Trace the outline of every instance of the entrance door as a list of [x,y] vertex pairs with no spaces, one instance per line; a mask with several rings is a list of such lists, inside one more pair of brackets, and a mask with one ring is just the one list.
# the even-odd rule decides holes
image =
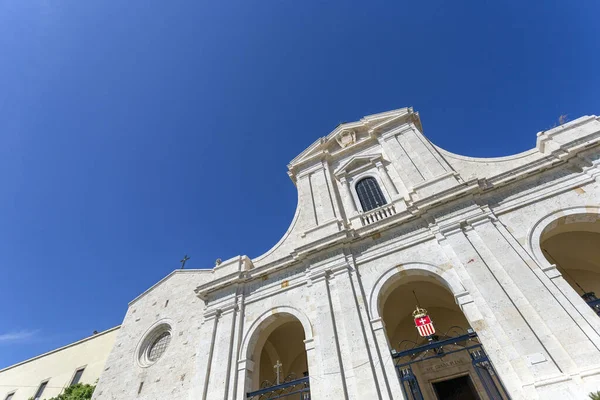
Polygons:
[[478,396],[469,375],[463,376],[433,383],[433,386],[438,400],[480,400],[479,396]]
[[[442,340],[431,340],[429,343],[399,352],[393,352],[391,356],[394,360],[404,397],[411,400],[510,400],[510,399],[474,331],[469,330],[467,334],[446,338]],[[452,376],[457,377],[452,379],[443,379]]]

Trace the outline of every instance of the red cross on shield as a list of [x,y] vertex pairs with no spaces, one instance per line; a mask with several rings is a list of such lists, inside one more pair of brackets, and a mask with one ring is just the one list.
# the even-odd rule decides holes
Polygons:
[[420,335],[420,336],[425,337],[433,335],[435,331],[434,327],[430,318],[428,315],[423,315],[416,318],[415,319],[415,325]]

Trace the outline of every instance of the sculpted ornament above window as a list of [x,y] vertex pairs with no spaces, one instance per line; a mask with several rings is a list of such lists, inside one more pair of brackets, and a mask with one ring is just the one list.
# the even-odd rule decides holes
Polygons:
[[348,130],[340,132],[336,137],[336,140],[341,147],[344,148],[355,143],[356,141],[356,135],[354,131],[346,131]]

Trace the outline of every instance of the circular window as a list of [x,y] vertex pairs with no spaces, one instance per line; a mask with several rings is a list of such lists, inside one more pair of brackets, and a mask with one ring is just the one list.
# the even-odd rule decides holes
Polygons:
[[148,361],[154,362],[158,360],[164,353],[171,339],[171,335],[170,332],[164,332],[157,337],[149,348],[148,353]]
[[162,324],[151,330],[151,331],[142,342],[139,353],[139,358],[140,365],[147,367],[154,363],[161,358],[166,351],[171,341],[171,327],[167,324]]

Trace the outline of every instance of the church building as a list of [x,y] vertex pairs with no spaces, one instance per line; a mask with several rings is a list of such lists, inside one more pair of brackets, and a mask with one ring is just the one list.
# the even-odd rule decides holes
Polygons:
[[254,259],[241,255],[202,270],[176,270],[131,301],[94,393],[94,400],[258,400],[277,399],[292,400],[392,399],[425,400],[583,399],[600,388],[600,256],[600,118],[588,115],[537,134],[536,148],[516,155],[496,158],[474,158],[454,154],[437,147],[424,136],[419,114],[409,107],[364,117],[356,122],[341,124],[325,137],[320,138],[289,163],[288,173],[299,194],[296,212],[286,233],[269,251]]

